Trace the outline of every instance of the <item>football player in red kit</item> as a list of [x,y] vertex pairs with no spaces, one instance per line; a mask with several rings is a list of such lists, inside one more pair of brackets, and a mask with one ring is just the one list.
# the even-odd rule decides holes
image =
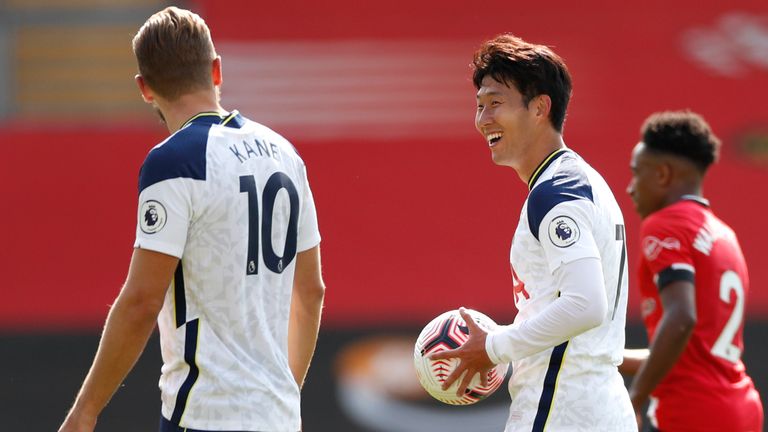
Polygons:
[[641,130],[642,138],[633,151],[631,165],[633,176],[628,190],[643,221],[641,229],[642,254],[639,269],[639,283],[642,299],[642,312],[650,342],[650,349],[626,350],[621,372],[635,375],[630,390],[630,396],[639,419],[639,409],[649,400],[648,417],[653,431],[694,432],[730,432],[762,431],[763,411],[759,395],[740,358],[743,348],[743,316],[749,285],[746,263],[734,231],[714,215],[707,200],[702,197],[702,184],[707,168],[717,159],[720,143],[703,118],[695,113],[684,111],[656,113],[647,119]]

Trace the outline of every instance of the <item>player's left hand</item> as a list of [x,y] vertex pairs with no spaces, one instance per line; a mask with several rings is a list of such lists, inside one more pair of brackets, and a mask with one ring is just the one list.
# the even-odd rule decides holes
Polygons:
[[445,380],[442,385],[443,390],[448,389],[460,376],[462,378],[457,389],[457,395],[460,396],[464,394],[468,386],[475,374],[480,374],[481,382],[483,386],[487,385],[487,378],[489,370],[496,365],[488,357],[485,346],[488,332],[477,324],[469,313],[462,306],[459,310],[461,316],[467,325],[469,332],[469,339],[460,347],[455,349],[438,352],[430,355],[429,359],[434,360],[455,358],[459,358],[459,363],[455,369]]

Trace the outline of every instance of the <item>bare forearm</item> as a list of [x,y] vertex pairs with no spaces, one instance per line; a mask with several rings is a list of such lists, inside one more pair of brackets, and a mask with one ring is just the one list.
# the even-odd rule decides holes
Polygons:
[[148,310],[133,299],[121,294],[111,309],[106,322],[104,331],[92,366],[77,397],[71,415],[95,419],[107,403],[133,366],[143,350],[154,327],[157,314],[153,309]]
[[321,293],[308,299],[295,295],[291,305],[291,316],[289,324],[289,365],[296,381],[300,388],[302,387],[312,359],[317,341],[322,309],[323,297]]
[[670,317],[665,317],[661,322],[657,331],[655,339],[650,349],[646,361],[640,365],[630,390],[630,395],[634,404],[642,404],[672,368],[684,350],[692,332],[693,326],[683,321]]
[[178,258],[161,253],[142,249],[134,249],[126,283],[112,307],[108,316],[95,359],[77,397],[74,405],[58,432],[89,432],[93,430],[97,417],[133,366],[143,350],[152,331],[173,274],[179,263]]

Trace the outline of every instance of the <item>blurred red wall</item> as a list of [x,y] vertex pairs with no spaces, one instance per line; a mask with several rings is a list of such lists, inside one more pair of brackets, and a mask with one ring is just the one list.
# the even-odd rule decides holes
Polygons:
[[[497,33],[512,32],[534,42],[550,44],[565,58],[574,77],[575,88],[565,131],[565,142],[605,175],[624,211],[629,238],[631,272],[635,267],[639,221],[624,190],[629,179],[628,158],[643,119],[654,110],[690,108],[703,114],[724,141],[722,160],[710,173],[704,190],[717,213],[737,230],[750,267],[752,287],[746,313],[752,318],[768,315],[768,254],[763,246],[768,238],[760,220],[767,212],[768,165],[762,155],[746,152],[745,133],[768,131],[768,61],[759,62],[768,51],[768,11],[763,0],[733,2],[721,6],[689,0],[674,3],[652,0],[637,8],[620,3],[558,1],[520,5],[495,1],[469,6],[464,2],[332,2],[261,2],[257,7],[245,0],[232,0],[223,8],[210,1],[196,2],[218,42],[306,41],[360,39],[375,45],[377,40],[454,41],[470,47]],[[526,188],[513,171],[493,166],[484,141],[472,131],[473,90],[465,78],[449,91],[466,92],[467,105],[435,108],[465,112],[466,122],[453,122],[421,136],[376,137],[352,123],[344,134],[316,139],[288,126],[278,130],[294,141],[307,163],[320,217],[324,270],[328,289],[324,322],[330,326],[424,323],[439,312],[464,304],[485,311],[501,322],[514,318],[508,270],[508,250]],[[0,190],[4,203],[1,218],[3,246],[0,250],[0,330],[93,327],[100,325],[126,274],[134,235],[137,173],[145,153],[165,136],[160,127],[63,126],[10,124],[0,127]],[[630,319],[639,319],[637,288],[632,274]],[[472,54],[470,49],[458,61],[468,65]]]

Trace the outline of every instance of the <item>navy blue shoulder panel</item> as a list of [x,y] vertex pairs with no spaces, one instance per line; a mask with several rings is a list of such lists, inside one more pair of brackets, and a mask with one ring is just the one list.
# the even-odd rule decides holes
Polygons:
[[576,165],[576,158],[567,156],[562,161],[554,176],[534,187],[529,194],[527,208],[527,213],[529,228],[534,237],[538,240],[539,227],[543,219],[550,210],[560,203],[580,199],[593,200],[592,188],[588,180],[585,172]]
[[142,166],[139,176],[139,194],[148,187],[162,181],[175,178],[186,178],[202,180],[206,180],[206,154],[208,135],[211,124],[191,124],[176,133],[164,143],[150,151]]
[[231,118],[232,117],[230,121],[225,120],[225,126],[238,129],[242,128],[245,124],[245,118],[241,115],[238,113],[232,113],[235,115],[230,114]]

